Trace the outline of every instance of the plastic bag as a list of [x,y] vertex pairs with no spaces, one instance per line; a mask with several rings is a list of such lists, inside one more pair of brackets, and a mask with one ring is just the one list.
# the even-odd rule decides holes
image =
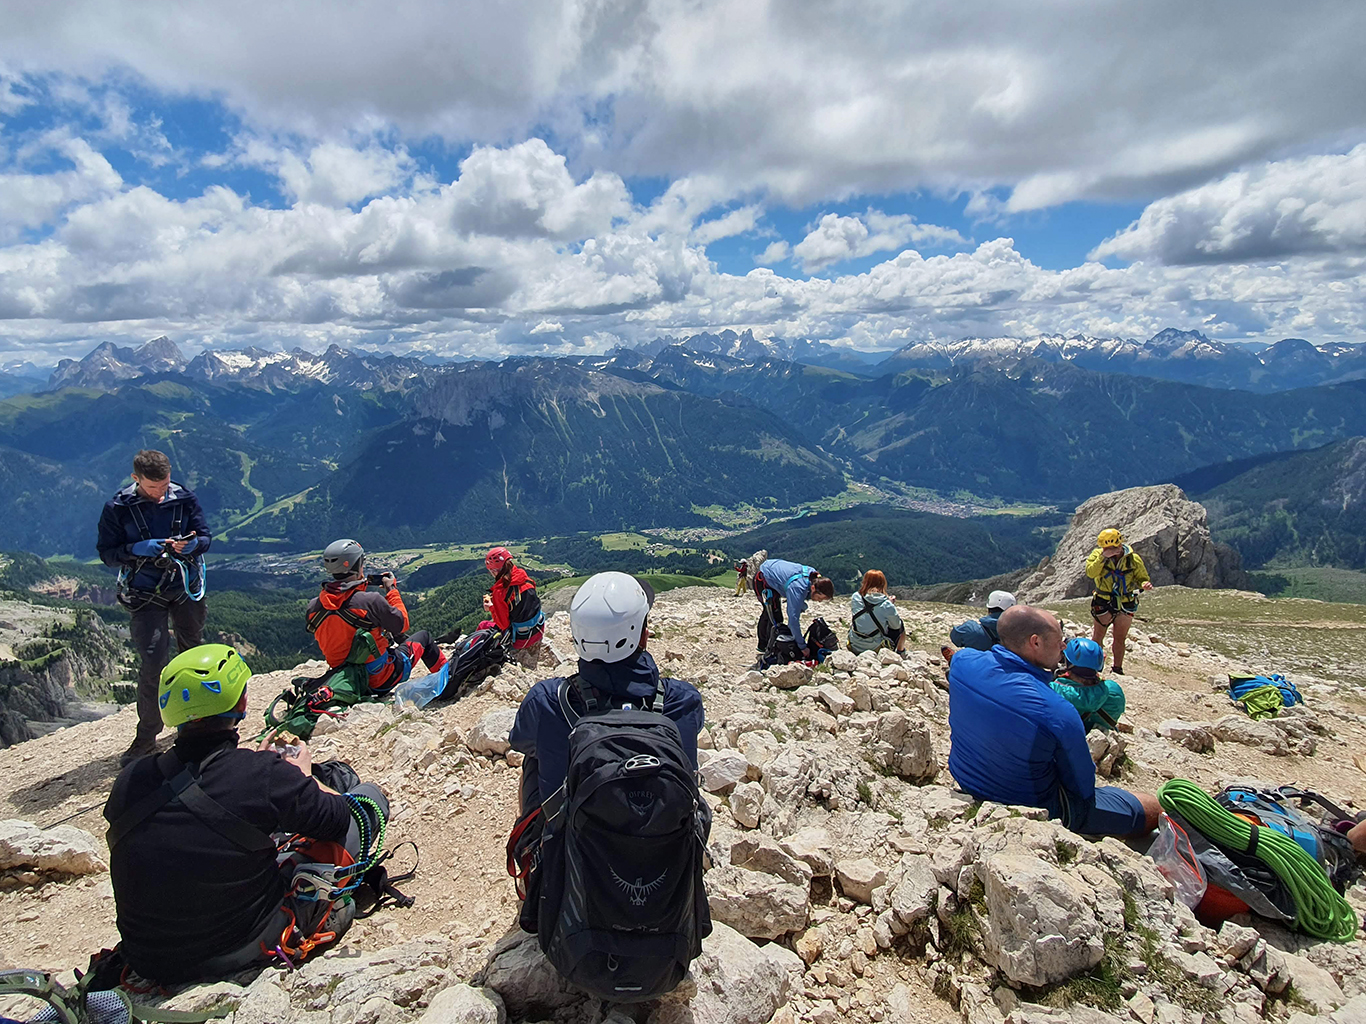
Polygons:
[[1199,905],[1205,894],[1208,884],[1207,878],[1194,852],[1185,830],[1164,813],[1160,815],[1157,836],[1148,852],[1159,870],[1175,886],[1178,896],[1185,905],[1192,909]]
[[442,694],[449,678],[451,663],[448,661],[439,672],[428,674],[419,678],[409,677],[396,687],[394,693],[394,704],[400,712],[422,709]]

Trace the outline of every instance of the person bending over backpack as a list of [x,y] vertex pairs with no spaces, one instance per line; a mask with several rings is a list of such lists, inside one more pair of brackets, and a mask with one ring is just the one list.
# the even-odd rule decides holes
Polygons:
[[621,572],[602,572],[590,578],[577,591],[570,606],[570,629],[578,660],[574,676],[537,681],[522,702],[509,735],[510,746],[523,754],[519,820],[508,843],[508,871],[518,879],[522,928],[537,933],[540,947],[566,979],[602,998],[624,1003],[653,998],[676,987],[712,927],[701,873],[712,814],[696,783],[697,737],[705,718],[699,690],[679,679],[663,678],[646,647],[653,593],[646,583]]
[[[340,938],[355,917],[353,903],[306,900],[297,892],[293,873],[301,857],[277,852],[276,833],[294,834],[341,845],[353,860],[363,854],[362,828],[373,839],[389,809],[378,787],[361,783],[341,761],[313,766],[306,743],[293,748],[252,750],[239,747],[238,724],[244,716],[250,670],[233,648],[223,645],[204,645],[181,654],[164,669],[159,685],[160,712],[166,725],[178,730],[171,750],[134,761],[117,777],[103,811],[109,828],[110,872],[124,959],[142,977],[164,984],[224,976],[269,959],[279,945],[284,956],[296,957],[322,928]],[[348,794],[340,795],[315,776],[345,781]]]
[[1063,649],[1062,666],[1050,685],[1053,690],[1069,702],[1079,713],[1085,730],[1099,729],[1105,731],[1116,729],[1126,706],[1125,696],[1120,685],[1113,680],[1099,678],[1104,659],[1102,647],[1090,639],[1074,638],[1067,641]]
[[894,599],[886,593],[886,575],[879,570],[869,570],[864,574],[859,590],[851,596],[851,624],[848,636],[848,649],[855,653],[878,650],[885,647],[903,654],[906,643],[906,631],[895,607]]
[[484,609],[493,618],[480,624],[479,629],[495,627],[500,630],[513,632],[513,656],[523,667],[534,670],[537,666],[544,632],[545,618],[534,582],[521,567],[515,565],[510,550],[495,546],[485,556],[486,569],[494,578],[490,592],[484,596]]
[[754,571],[753,584],[754,593],[764,608],[757,625],[757,652],[760,658],[767,654],[773,634],[783,622],[783,600],[787,602],[787,623],[789,631],[802,659],[813,656],[801,633],[800,618],[809,601],[820,602],[834,597],[834,581],[821,577],[818,571],[809,566],[778,559],[767,559]]
[[949,675],[950,771],[960,788],[977,798],[1006,804],[1041,807],[1070,830],[1086,835],[1138,836],[1156,829],[1160,809],[1154,795],[1095,785],[1095,768],[1078,711],[1049,686],[1063,651],[1062,627],[1055,616],[1042,610],[1019,604],[1004,611],[997,625],[1001,642],[988,651],[960,650],[952,660]]
[[170,479],[171,461],[158,450],[141,450],[133,459],[132,483],[118,492],[104,507],[98,525],[97,549],[103,563],[118,570],[118,600],[131,611],[130,633],[140,659],[138,674],[138,725],[134,741],[120,758],[120,767],[153,752],[163,724],[156,704],[159,677],[170,658],[169,636],[173,628],[178,654],[200,645],[206,617],[203,556],[209,549],[212,538],[202,509],[193,492]]
[[1109,528],[1099,532],[1096,548],[1087,556],[1086,574],[1094,583],[1091,611],[1093,622],[1092,639],[1102,645],[1107,629],[1114,624],[1112,671],[1122,676],[1127,636],[1138,608],[1139,594],[1153,587],[1142,558],[1127,545],[1118,529]]
[[332,577],[306,609],[306,622],[330,668],[336,669],[348,663],[364,665],[372,693],[383,695],[408,678],[414,665],[419,658],[433,674],[447,665],[444,653],[425,629],[406,636],[410,620],[392,573],[367,577],[364,572],[364,550],[356,540],[344,539],[331,542],[323,553],[324,570]]

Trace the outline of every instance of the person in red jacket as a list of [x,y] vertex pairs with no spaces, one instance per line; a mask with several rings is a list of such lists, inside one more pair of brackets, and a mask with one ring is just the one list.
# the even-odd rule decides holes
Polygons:
[[332,576],[306,610],[307,626],[332,669],[349,662],[365,664],[371,691],[385,693],[407,678],[419,658],[432,673],[438,672],[447,661],[444,653],[425,629],[408,635],[409,617],[393,576],[388,572],[372,578],[364,574],[364,551],[357,541],[348,539],[332,542],[323,553],[324,570]]
[[481,623],[480,628],[496,627],[501,630],[512,630],[514,635],[513,652],[517,661],[525,667],[533,669],[537,667],[545,620],[534,582],[521,567],[514,564],[512,553],[504,547],[494,547],[486,555],[485,566],[494,579],[489,593],[484,596],[484,609],[492,616],[491,620]]

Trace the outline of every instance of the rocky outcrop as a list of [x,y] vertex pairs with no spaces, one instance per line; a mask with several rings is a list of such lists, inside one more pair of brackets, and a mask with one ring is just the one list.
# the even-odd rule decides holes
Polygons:
[[44,829],[30,822],[16,819],[0,820],[0,888],[6,887],[7,880],[19,884],[35,884],[43,877],[53,876],[68,877],[106,872],[108,867],[103,855],[103,844],[81,829],[66,824]]
[[1032,568],[985,579],[914,590],[908,595],[917,599],[972,604],[982,604],[992,589],[1012,591],[1022,603],[1047,603],[1089,595],[1094,588],[1085,573],[1085,562],[1101,529],[1117,527],[1146,564],[1154,586],[1178,585],[1195,588],[1246,589],[1251,585],[1235,549],[1211,539],[1206,509],[1171,483],[1110,492],[1093,497],[1077,508],[1068,529],[1053,555]]
[[1143,558],[1154,586],[1178,585],[1196,588],[1246,588],[1249,584],[1236,551],[1211,539],[1205,507],[1188,499],[1175,485],[1165,484],[1111,492],[1093,497],[1079,507],[1055,553],[1016,585],[1017,598],[1034,604],[1084,596],[1092,592],[1092,582],[1085,576],[1085,562],[1101,529],[1119,528],[1132,548]]

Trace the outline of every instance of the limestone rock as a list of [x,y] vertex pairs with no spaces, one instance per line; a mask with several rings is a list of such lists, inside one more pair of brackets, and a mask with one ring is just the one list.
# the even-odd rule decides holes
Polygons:
[[1117,765],[1126,750],[1127,742],[1120,733],[1094,729],[1087,736],[1087,743],[1098,774],[1108,778],[1115,774]]
[[892,770],[900,777],[921,782],[930,780],[937,774],[938,766],[935,759],[930,729],[922,722],[912,723],[906,713],[898,709],[886,712],[879,717],[877,725],[877,739],[869,752],[884,766]]
[[1216,739],[1250,746],[1276,756],[1283,756],[1289,753],[1285,735],[1282,731],[1267,721],[1255,721],[1241,714],[1231,714],[1223,717],[1214,723],[1212,731]]
[[827,829],[813,826],[805,828],[781,841],[780,848],[785,852],[808,865],[815,877],[830,877],[833,871],[832,850],[833,844]]
[[497,992],[487,988],[478,988],[463,984],[457,984],[439,992],[431,1001],[427,1009],[419,1020],[419,1024],[506,1024],[507,1016],[503,1000]]
[[42,872],[46,871],[74,875],[88,875],[107,871],[108,867],[102,855],[104,844],[89,833],[73,826],[60,825],[45,830],[33,823],[18,819],[0,820],[0,870],[19,869]]
[[516,717],[516,708],[501,708],[489,712],[482,716],[471,732],[467,740],[467,745],[471,751],[478,754],[505,755],[510,748],[508,736]]
[[712,918],[751,938],[775,939],[806,926],[809,907],[809,893],[805,887],[787,882],[775,875],[732,866],[714,868],[704,876]]
[[1014,850],[991,855],[981,866],[987,909],[982,935],[985,959],[1015,982],[1036,986],[1059,982],[1097,965],[1104,953],[1101,924],[1087,899],[1087,888],[1064,871],[1024,851]]
[[843,649],[837,649],[830,654],[826,662],[835,672],[854,672],[858,665],[858,658],[853,652]]
[[765,673],[769,684],[774,688],[787,690],[794,689],[807,684],[811,681],[813,670],[801,662],[794,662],[782,666],[771,668]]
[[838,716],[851,714],[855,708],[855,701],[832,684],[827,683],[818,687],[816,692],[819,699],[827,705],[832,713]]
[[734,751],[720,751],[701,764],[700,769],[703,788],[710,792],[725,794],[746,778],[750,766],[748,760],[741,754]]
[[494,991],[500,996],[509,1014],[516,1020],[548,1020],[559,1011],[588,999],[585,994],[569,985],[540,950],[536,936],[515,929],[496,944],[483,971],[475,977],[474,982]]
[[1101,528],[1117,527],[1144,561],[1155,586],[1177,585],[1201,588],[1248,588],[1250,584],[1236,552],[1211,540],[1205,507],[1188,499],[1176,485],[1166,484],[1121,490],[1095,496],[1079,506],[1054,555],[1014,585],[1019,601],[1034,604],[1085,596],[1093,590],[1085,571],[1085,561]]
[[702,954],[691,964],[689,972],[695,984],[664,996],[646,1020],[646,1024],[767,1024],[792,995],[801,991],[803,963],[797,954],[774,943],[759,947],[723,923],[715,922],[710,936],[704,940]]
[[1188,722],[1178,719],[1167,719],[1160,723],[1157,730],[1158,734],[1167,738],[1180,745],[1198,753],[1208,752],[1214,750],[1214,736],[1210,722]]
[[938,882],[929,857],[922,855],[908,855],[903,861],[903,875],[890,896],[890,908],[902,925],[908,925],[928,917],[937,895]]
[[808,888],[814,874],[812,868],[804,861],[792,856],[771,839],[759,834],[747,835],[733,843],[730,849],[730,865],[742,867],[775,875],[791,883]]
[[1267,952],[1267,963],[1275,972],[1287,978],[1297,996],[1310,1005],[1317,1013],[1326,1014],[1340,1007],[1346,1000],[1346,996],[1331,974],[1305,957],[1292,953],[1268,947]]
[[[441,937],[427,936],[359,956],[344,956],[337,950],[306,964],[292,976],[289,991],[296,1010],[330,1010],[333,1021],[355,1021],[370,1019],[377,1006],[417,1006],[446,983],[451,950],[449,941]],[[277,1022],[286,1018],[265,1018]]]
[[730,808],[732,816],[736,822],[746,828],[757,828],[761,818],[764,796],[764,788],[754,781],[736,786],[730,797]]
[[836,863],[835,872],[841,890],[846,897],[860,903],[872,904],[872,891],[883,885],[887,879],[887,872],[872,861],[864,858],[849,860],[843,860]]
[[392,765],[394,769],[402,771],[420,764],[429,752],[437,750],[443,743],[444,733],[434,725],[424,722],[405,722],[400,728],[396,729],[392,754]]

